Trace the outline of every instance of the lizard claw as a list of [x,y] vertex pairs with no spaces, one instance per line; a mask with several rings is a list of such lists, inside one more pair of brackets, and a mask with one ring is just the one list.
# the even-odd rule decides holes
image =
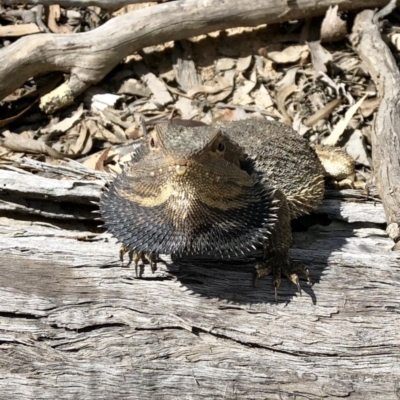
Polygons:
[[308,270],[304,265],[303,263],[296,261],[292,261],[290,267],[289,274],[287,275],[290,280],[297,285],[297,284],[292,278],[293,275],[297,276],[297,280],[299,280],[299,276],[300,276],[306,279],[309,286],[312,286],[313,282],[312,281],[311,276]]
[[278,276],[276,276],[274,281],[275,295],[275,302],[278,302],[278,289],[281,283],[281,279],[280,275]]
[[307,281],[310,286],[312,285],[312,282],[310,274],[308,270],[303,263],[295,261],[290,261],[287,265],[281,266],[282,260],[273,260],[273,262],[261,262],[256,265],[253,275],[253,286],[256,287],[258,280],[268,275],[273,274],[274,276],[275,300],[277,303],[278,299],[278,289],[281,283],[281,273],[283,273],[290,281],[296,285],[298,291],[300,296],[302,296],[302,292],[300,282],[300,277],[304,277]]
[[302,296],[301,285],[300,287],[299,276],[295,273],[293,273],[287,276],[291,281],[292,282],[296,285],[300,296]]
[[264,262],[261,262],[256,264],[253,274],[253,286],[256,287],[258,280],[266,276],[270,275],[273,271],[273,270],[272,266]]
[[124,256],[128,252],[129,261],[125,267],[129,267],[133,261],[134,262],[135,268],[135,276],[139,278],[142,274],[138,272],[139,261],[145,262],[146,261],[150,263],[151,270],[153,274],[157,269],[157,257],[154,253],[148,254],[141,252],[137,252],[130,249],[126,247],[122,247],[120,250],[120,260],[123,264]]
[[153,253],[151,254],[146,254],[144,255],[145,259],[149,262],[151,269],[152,273],[154,274],[154,273],[157,269],[157,258],[155,254]]

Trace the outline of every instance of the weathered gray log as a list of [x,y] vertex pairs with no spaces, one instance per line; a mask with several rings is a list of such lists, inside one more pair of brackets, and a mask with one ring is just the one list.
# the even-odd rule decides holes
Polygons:
[[[310,17],[324,14],[333,1],[329,0],[299,0],[295,2],[284,2],[280,0],[255,0],[251,1],[230,0],[229,5],[223,0],[200,1],[196,0],[179,0],[142,9],[114,18],[91,32],[75,34],[39,34],[22,38],[15,43],[0,50],[0,59],[2,67],[0,71],[0,99],[13,92],[32,76],[51,71],[62,71],[71,74],[69,81],[41,99],[41,108],[48,113],[72,103],[76,97],[91,85],[97,83],[125,57],[142,48],[171,40],[181,39],[218,30],[240,26],[255,26],[262,23],[273,23]],[[334,2],[342,10],[386,5],[386,0],[339,0]]]
[[143,279],[136,279],[133,269],[123,268],[118,259],[119,247],[111,237],[77,221],[67,225],[51,211],[50,204],[62,208],[66,200],[78,209],[92,198],[97,198],[106,176],[103,172],[93,171],[73,161],[52,165],[22,158],[18,166],[40,173],[36,175],[17,169],[0,171],[0,196],[26,196],[33,209],[49,210],[46,220],[0,218],[0,399],[99,399],[173,399],[185,397],[193,399],[276,399],[302,397],[313,399],[347,397],[354,399],[396,399],[400,380],[400,338],[398,334],[400,297],[397,283],[400,279],[400,253],[389,251],[392,243],[381,226],[384,216],[380,203],[373,204],[361,191],[330,191],[320,210],[335,218],[366,222],[349,223],[334,221],[327,226],[314,225],[306,232],[295,233],[292,257],[306,263],[316,283],[312,288],[304,287],[303,296],[299,298],[294,286],[285,279],[280,289],[279,303],[275,303],[271,278],[262,280],[256,289],[252,288],[251,277],[256,254],[229,262],[205,258],[174,261],[165,256],[153,276],[148,266],[142,269]]
[[[144,3],[149,1],[141,0],[25,0],[24,3],[27,4],[38,5],[38,4],[47,6],[49,5],[58,4],[63,7],[82,7],[97,6],[106,9],[114,10],[131,4]],[[22,2],[19,0],[2,0],[2,4],[7,5],[12,5],[19,4]],[[167,0],[150,0],[155,3],[169,1]]]
[[377,86],[381,99],[381,103],[377,113],[372,131],[372,152],[375,181],[384,206],[388,225],[387,231],[391,238],[397,242],[400,238],[400,113],[399,103],[400,99],[400,72],[396,62],[389,48],[382,39],[379,28],[379,18],[391,12],[396,5],[396,1],[391,1],[390,6],[376,14],[374,11],[368,10],[361,12],[356,18],[353,29],[352,42],[354,48],[364,62],[369,73]]
[[[51,175],[52,178],[33,174],[16,168],[10,171],[6,170],[0,170],[0,212],[4,213],[6,211],[23,214],[40,216],[45,218],[75,220],[92,220],[98,216],[90,213],[96,208],[91,203],[99,201],[101,191],[107,180],[108,175],[103,172],[91,170],[76,162],[70,160],[58,165],[53,165],[40,162],[24,157],[19,163],[20,167],[29,168],[43,174]],[[323,203],[316,211],[317,214],[324,214],[333,219],[337,219],[349,222],[367,222],[382,224],[386,222],[383,207],[379,199],[373,197],[375,193],[373,189],[368,196],[357,190],[345,190],[341,191],[331,190],[326,193]]]
[[66,229],[46,223],[8,219],[3,217],[0,223],[0,399],[174,399],[282,399],[301,398],[314,399],[347,397],[351,399],[393,400],[398,398],[400,383],[400,290],[400,253],[388,251],[392,242],[378,226],[336,222],[324,227],[317,224],[307,232],[295,233],[292,256],[306,263],[316,283],[299,297],[293,285],[285,279],[280,289],[279,303],[275,303],[271,278],[262,280],[254,290],[251,284],[252,262],[235,261],[224,263],[208,260],[182,260],[169,266],[161,262],[155,276],[145,267],[143,279],[135,279],[133,269],[122,268],[118,260],[118,245],[106,234],[96,234],[90,231]]

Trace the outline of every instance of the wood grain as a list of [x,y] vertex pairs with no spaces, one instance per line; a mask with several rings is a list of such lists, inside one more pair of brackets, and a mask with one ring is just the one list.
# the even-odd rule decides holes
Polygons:
[[377,87],[381,101],[375,120],[371,135],[373,163],[375,178],[379,193],[382,199],[387,219],[388,227],[387,231],[391,238],[399,243],[400,238],[400,119],[398,109],[398,105],[400,97],[400,73],[396,61],[387,45],[381,37],[379,21],[379,15],[382,17],[391,12],[396,5],[396,1],[391,1],[387,8],[382,10],[378,14],[370,10],[365,10],[358,15],[353,28],[352,43],[359,56],[364,62],[366,67]]
[[[154,276],[146,266],[141,280],[135,278],[133,269],[122,267],[118,259],[119,247],[109,235],[92,229],[90,224],[72,225],[53,218],[37,219],[33,216],[10,218],[3,215],[0,222],[0,399],[100,399],[282,399],[305,398],[398,399],[400,383],[400,313],[400,254],[390,251],[392,244],[381,223],[361,222],[350,223],[319,214],[307,231],[294,233],[293,258],[305,262],[316,284],[310,288],[305,285],[302,298],[296,293],[295,286],[284,280],[279,291],[279,301],[275,304],[272,278],[262,279],[256,289],[250,283],[255,258],[236,259],[229,262],[204,258],[178,260],[173,263],[165,256]],[[369,201],[360,191],[330,193],[330,201],[336,202],[337,214],[350,203],[360,216]],[[71,181],[85,172],[81,167],[74,176],[73,163],[60,166],[69,172]],[[87,182],[88,193],[93,189],[94,172]],[[52,181],[56,185],[57,166],[53,166]]]

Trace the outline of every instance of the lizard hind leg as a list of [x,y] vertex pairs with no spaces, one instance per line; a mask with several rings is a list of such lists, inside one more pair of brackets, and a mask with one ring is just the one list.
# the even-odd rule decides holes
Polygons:
[[292,240],[290,220],[290,213],[287,200],[283,193],[277,191],[274,196],[278,202],[278,219],[271,234],[266,239],[264,243],[264,260],[256,265],[253,278],[254,286],[259,279],[268,275],[272,274],[274,278],[275,297],[276,302],[278,296],[277,292],[281,282],[282,275],[285,276],[296,285],[301,296],[300,277],[305,277],[310,285],[311,281],[309,272],[302,263],[290,260],[290,247]]
[[327,176],[337,189],[345,188],[356,189],[365,189],[367,184],[363,181],[357,181],[356,178],[355,163],[354,159],[350,156],[341,148],[329,145],[316,145],[314,148],[317,155],[324,169]]

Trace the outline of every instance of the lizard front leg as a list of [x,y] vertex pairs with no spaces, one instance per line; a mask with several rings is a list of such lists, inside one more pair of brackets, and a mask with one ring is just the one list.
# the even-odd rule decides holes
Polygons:
[[275,298],[277,302],[277,292],[280,285],[282,274],[289,279],[296,285],[301,296],[301,289],[299,281],[299,276],[304,277],[311,285],[311,278],[309,272],[302,263],[291,260],[289,255],[292,238],[289,208],[284,194],[280,191],[276,191],[274,198],[278,201],[278,215],[277,222],[274,229],[264,243],[264,260],[256,265],[254,275],[254,285],[259,279],[271,274],[274,276]]

